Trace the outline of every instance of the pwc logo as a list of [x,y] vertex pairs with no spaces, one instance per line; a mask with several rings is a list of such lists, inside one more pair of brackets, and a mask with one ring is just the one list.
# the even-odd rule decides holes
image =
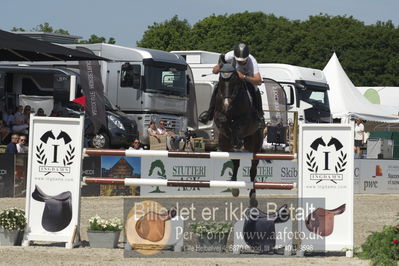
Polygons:
[[371,177],[375,178],[378,177],[379,177],[383,175],[382,168],[380,165],[376,165],[375,168],[375,175]]

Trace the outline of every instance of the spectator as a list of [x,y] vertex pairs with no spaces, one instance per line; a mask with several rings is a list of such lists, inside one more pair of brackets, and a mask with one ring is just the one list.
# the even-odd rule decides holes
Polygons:
[[11,137],[11,141],[7,146],[7,147],[5,151],[5,153],[17,154],[18,153],[17,146],[16,146],[18,142],[19,138],[19,134],[15,133],[14,134],[13,133]]
[[155,137],[160,143],[160,137],[158,135],[157,129],[155,125],[155,122],[153,121],[151,121],[149,127],[147,131],[148,133],[149,138],[151,136]]
[[27,153],[28,151],[27,143],[27,139],[26,135],[20,135],[19,138],[17,145],[16,145],[18,153]]
[[168,136],[171,138],[171,144],[172,150],[178,151],[179,149],[179,143],[181,140],[186,141],[186,140],[185,136],[177,136],[176,134],[169,132],[167,132],[167,130],[165,127],[165,122],[162,120],[159,121],[159,126],[157,130],[159,135],[163,135]]
[[25,121],[25,117],[23,113],[22,114],[23,108],[22,106],[18,106],[17,112],[15,113],[14,118],[14,124],[12,127],[12,131],[15,132],[19,133],[28,134],[28,130],[29,126]]
[[130,145],[129,150],[143,150],[142,146],[141,148],[141,143],[139,139],[137,138],[135,138],[131,144],[131,147]]
[[157,133],[160,135],[166,135],[167,137],[168,133],[165,126],[165,122],[164,120],[160,120],[159,123],[157,130]]
[[46,114],[45,114],[43,109],[42,108],[38,108],[36,115],[37,116],[46,116]]
[[3,143],[8,136],[9,136],[10,132],[10,130],[6,125],[4,121],[5,120],[0,120],[0,143]]
[[25,122],[28,126],[30,122],[30,120],[31,106],[30,105],[26,105],[24,108],[23,115],[24,113],[24,115]]
[[9,128],[11,128],[14,123],[15,118],[14,114],[14,110],[12,108],[8,108],[8,109],[7,113],[3,113],[3,119],[5,123],[5,127],[6,126]]
[[354,131],[355,131],[354,145],[354,149],[357,156],[357,158],[361,158],[361,147],[363,146],[364,142],[364,126],[361,119],[360,118],[356,118],[355,123],[355,127]]

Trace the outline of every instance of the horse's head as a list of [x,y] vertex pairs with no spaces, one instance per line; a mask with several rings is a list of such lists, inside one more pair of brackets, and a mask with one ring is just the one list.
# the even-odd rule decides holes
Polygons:
[[220,96],[222,99],[223,107],[222,107],[224,112],[226,112],[231,108],[231,104],[237,95],[241,86],[242,86],[242,81],[238,76],[237,72],[235,68],[232,64],[224,64],[220,71],[219,82],[219,88],[218,92]]

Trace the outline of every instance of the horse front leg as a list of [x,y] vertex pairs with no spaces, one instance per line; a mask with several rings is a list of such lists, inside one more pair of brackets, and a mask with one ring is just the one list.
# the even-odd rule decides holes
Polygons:
[[[253,160],[251,161],[250,176],[251,182],[255,182],[256,177],[257,173],[257,167],[259,163],[259,160]],[[253,189],[251,189],[249,194],[250,200],[250,207],[256,207],[258,206],[258,202],[256,199],[256,191],[253,187]]]
[[[232,160],[233,164],[233,173],[231,179],[231,181],[237,181],[237,175],[240,163],[240,160]],[[231,189],[232,194],[234,197],[238,197],[239,195],[239,189],[235,188]]]

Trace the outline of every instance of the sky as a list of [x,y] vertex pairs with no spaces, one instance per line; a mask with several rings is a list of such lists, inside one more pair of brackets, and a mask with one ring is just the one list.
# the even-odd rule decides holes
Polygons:
[[2,3],[0,21],[0,29],[9,31],[14,27],[22,28],[29,30],[47,21],[54,29],[67,29],[71,35],[76,35],[88,39],[92,33],[107,38],[114,37],[117,44],[134,47],[137,41],[141,39],[146,29],[155,22],[163,22],[170,19],[177,14],[180,20],[185,19],[192,25],[206,17],[213,14],[220,15],[237,13],[247,11],[251,12],[258,11],[297,20],[307,20],[309,16],[322,13],[334,16],[341,15],[351,16],[367,24],[373,24],[379,21],[386,21],[391,20],[395,26],[399,26],[399,17],[397,13],[399,9],[399,0],[393,0],[269,0],[157,0],[136,1],[132,0],[42,0],[4,0]]

